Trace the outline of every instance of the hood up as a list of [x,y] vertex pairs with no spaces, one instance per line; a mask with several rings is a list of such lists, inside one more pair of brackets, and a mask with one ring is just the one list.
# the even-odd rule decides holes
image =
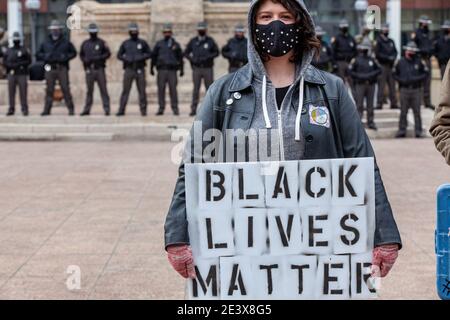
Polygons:
[[[262,100],[265,123],[267,129],[272,128],[267,109],[267,82],[269,81],[265,67],[254,45],[253,33],[254,27],[252,19],[255,9],[256,4],[262,0],[252,0],[248,16],[248,56],[249,64],[252,70],[253,78],[262,81]],[[296,74],[294,82],[292,86],[293,88],[300,82],[300,95],[298,113],[296,119],[296,127],[295,138],[298,142],[300,139],[300,121],[303,102],[304,82],[303,76],[307,68],[310,64],[313,58],[314,53],[311,50],[303,53],[302,61],[296,67]],[[314,31],[314,23],[312,18],[305,6],[304,2],[301,0],[295,0],[300,6],[308,20],[303,23],[309,24]]]

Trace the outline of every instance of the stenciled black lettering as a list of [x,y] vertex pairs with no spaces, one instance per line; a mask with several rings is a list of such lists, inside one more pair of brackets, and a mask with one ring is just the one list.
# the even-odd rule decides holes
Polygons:
[[354,227],[347,225],[346,222],[350,219],[356,222],[360,219],[353,213],[344,216],[341,218],[340,223],[341,228],[345,231],[352,232],[354,235],[353,240],[349,240],[346,235],[341,235],[341,241],[348,246],[356,244],[359,241],[360,237],[360,233],[358,229]]
[[198,288],[198,284],[200,284],[202,290],[205,295],[207,294],[208,288],[211,284],[211,293],[214,297],[218,296],[218,290],[217,271],[217,267],[216,265],[212,265],[209,270],[206,280],[203,280],[203,278],[197,266],[195,266],[196,278],[197,279],[192,279],[193,285],[193,294],[194,298],[199,296]]
[[[280,166],[278,172],[276,181],[272,198],[277,199],[279,194],[280,194],[284,193],[286,198],[289,199],[291,198],[290,191],[287,178],[284,167]],[[280,185],[283,184],[283,187]]]
[[344,167],[342,164],[339,168],[339,180],[338,197],[342,198],[345,195],[344,184],[347,189],[352,197],[357,197],[357,195],[352,185],[349,180],[352,175],[358,167],[357,165],[352,165],[346,174],[344,174]]

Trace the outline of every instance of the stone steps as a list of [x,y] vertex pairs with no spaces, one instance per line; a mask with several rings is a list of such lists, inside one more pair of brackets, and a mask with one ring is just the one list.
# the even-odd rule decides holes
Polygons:
[[[101,141],[124,140],[145,140],[170,141],[174,130],[179,129],[187,131],[191,127],[193,119],[184,112],[178,117],[173,116],[169,111],[164,117],[157,117],[150,115],[144,118],[139,116],[135,111],[129,115],[120,118],[113,116],[107,117],[100,115],[94,115],[87,117],[68,117],[62,108],[49,117],[41,117],[37,115],[26,117],[19,116],[10,117],[0,116],[0,140],[7,141],[13,140],[20,141],[33,141],[37,140],[46,141]],[[399,110],[376,110],[375,119],[379,131],[367,130],[370,139],[387,139],[394,138],[398,128]],[[425,136],[429,136],[427,129],[433,115],[433,111],[422,109]],[[409,127],[408,136],[414,137],[412,112],[409,112]]]

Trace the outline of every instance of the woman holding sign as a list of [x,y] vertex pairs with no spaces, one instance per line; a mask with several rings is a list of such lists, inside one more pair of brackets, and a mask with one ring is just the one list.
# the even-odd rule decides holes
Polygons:
[[[301,0],[253,0],[249,13],[249,38],[248,53],[249,63],[234,73],[217,80],[208,91],[191,133],[191,155],[180,165],[179,176],[165,226],[165,238],[170,264],[184,277],[195,277],[192,254],[189,243],[186,213],[184,162],[224,162],[212,157],[206,159],[201,150],[196,150],[196,127],[201,129],[200,135],[211,128],[223,133],[229,129],[256,130],[260,136],[265,129],[268,135],[278,137],[277,147],[266,151],[272,157],[263,159],[259,155],[255,157],[247,148],[240,160],[225,154],[227,161],[297,160],[374,157],[373,149],[360,121],[357,110],[342,80],[328,73],[315,68],[310,64],[320,51],[320,42],[315,35],[313,20]],[[401,240],[383,184],[379,170],[375,165],[376,221],[375,246],[373,253],[373,264],[379,268],[382,277],[386,276],[396,260],[401,244]],[[203,149],[208,144],[202,140]]]

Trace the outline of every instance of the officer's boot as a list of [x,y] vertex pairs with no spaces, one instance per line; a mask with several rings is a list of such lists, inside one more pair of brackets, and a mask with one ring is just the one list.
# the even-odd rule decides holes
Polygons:
[[141,111],[141,116],[144,117],[148,116],[147,115],[147,109],[145,108],[141,108],[140,113]]
[[74,116],[75,114],[74,108],[72,107],[73,108],[69,108],[68,113],[69,116]]
[[155,115],[158,116],[162,116],[164,113],[164,109],[161,108],[160,107]]
[[15,110],[11,108],[10,107],[6,115],[9,116],[13,116],[15,114]]
[[25,117],[29,115],[29,109],[28,105],[24,105],[26,106],[22,106],[22,113],[24,117],[25,115]]
[[79,115],[82,116],[89,116],[90,114],[90,110],[88,108],[84,108],[83,112]]
[[191,111],[189,115],[189,116],[193,117],[196,116],[197,111],[196,113],[196,107],[194,106],[191,107]]
[[49,116],[51,113],[51,108],[47,106],[45,106],[43,112],[42,111],[41,116]]
[[180,115],[179,108],[177,107],[175,108],[173,108],[173,113],[175,116],[179,116]]
[[110,116],[110,109],[109,104],[108,106],[104,106],[104,112],[105,116]]
[[117,111],[116,116],[121,117],[121,116],[125,116],[125,107],[121,105],[119,108],[118,113]]

